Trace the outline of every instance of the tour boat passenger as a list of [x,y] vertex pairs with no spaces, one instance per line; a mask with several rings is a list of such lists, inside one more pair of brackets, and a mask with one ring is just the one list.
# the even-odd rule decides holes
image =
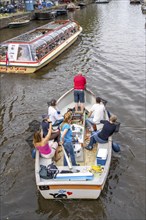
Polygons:
[[[72,116],[71,117],[71,112],[66,112],[64,116],[64,120],[62,126],[62,143],[66,152],[67,156],[70,156],[71,160],[73,166],[77,166],[75,158],[75,156],[72,140],[72,132],[70,124],[71,124],[71,120]],[[68,165],[67,162],[65,155],[64,157],[64,166],[67,166]]]
[[49,117],[52,122],[52,126],[55,127],[53,126],[58,126],[62,123],[64,119],[62,115],[61,114],[61,113],[57,107],[57,101],[54,99],[52,99],[51,102],[48,102],[48,107],[49,105],[48,109],[48,113]]
[[35,132],[34,135],[33,139],[33,143],[36,149],[38,149],[42,157],[51,159],[52,158],[54,157],[54,160],[57,161],[62,157],[57,156],[59,155],[58,152],[58,143],[56,142],[52,142],[50,145],[49,141],[51,136],[52,128],[52,123],[50,120],[49,123],[50,121],[49,126],[48,133],[43,139],[43,134],[40,130]]
[[109,121],[107,120],[102,120],[99,122],[104,124],[104,125],[102,129],[98,131],[92,133],[92,135],[91,135],[89,144],[85,147],[87,150],[91,150],[93,149],[93,145],[98,142],[99,143],[106,143],[108,142],[108,138],[116,131],[116,126],[115,122],[117,121],[117,116],[113,115],[111,116],[110,117]]

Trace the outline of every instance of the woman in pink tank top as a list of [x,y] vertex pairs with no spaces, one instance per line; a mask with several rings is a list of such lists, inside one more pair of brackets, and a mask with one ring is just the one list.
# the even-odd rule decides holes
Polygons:
[[41,131],[37,131],[34,133],[33,142],[34,145],[36,149],[38,149],[42,157],[51,159],[50,158],[54,157],[55,161],[57,161],[61,158],[59,157],[58,156],[58,144],[57,142],[53,142],[53,143],[49,145],[49,141],[51,136],[52,128],[52,124],[53,123],[49,122],[49,126],[48,133],[45,137],[44,139],[43,137],[43,133]]

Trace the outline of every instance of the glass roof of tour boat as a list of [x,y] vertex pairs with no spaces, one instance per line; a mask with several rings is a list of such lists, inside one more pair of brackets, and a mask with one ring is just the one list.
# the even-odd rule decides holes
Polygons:
[[23,34],[11,39],[7,41],[7,43],[14,42],[12,43],[16,42],[29,43],[36,40],[41,37],[45,35],[45,34],[50,32],[66,24],[67,25],[71,22],[64,20],[64,22],[54,22],[54,21],[47,24],[36,29]]

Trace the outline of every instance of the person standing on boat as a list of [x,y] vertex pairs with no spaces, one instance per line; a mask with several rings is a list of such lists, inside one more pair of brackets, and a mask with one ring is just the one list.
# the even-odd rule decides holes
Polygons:
[[52,125],[53,127],[58,126],[62,123],[64,118],[63,117],[61,114],[61,113],[57,107],[57,101],[54,99],[52,99],[51,102],[48,102],[48,113],[49,117],[52,122]]
[[88,115],[88,117],[85,122],[85,125],[91,129],[93,132],[93,125],[94,125],[100,124],[100,121],[104,119],[105,107],[100,97],[96,97],[96,102],[92,107]]
[[[62,126],[62,143],[66,152],[67,156],[70,156],[71,160],[73,166],[77,166],[75,158],[74,150],[72,140],[72,132],[70,124],[71,124],[71,118],[72,120],[71,112],[66,112],[64,116],[64,120]],[[68,165],[65,156],[64,157],[64,166],[67,166]]]
[[92,135],[91,135],[89,144],[85,147],[87,150],[91,150],[93,149],[93,145],[98,142],[99,143],[106,143],[108,142],[108,138],[116,131],[116,126],[115,122],[117,121],[117,116],[114,115],[110,116],[109,122],[108,120],[102,120],[99,122],[104,124],[102,129],[98,131],[92,133]]
[[82,113],[84,110],[84,106],[85,100],[84,95],[84,91],[86,87],[86,79],[82,74],[80,71],[74,78],[74,97],[75,107],[75,111],[78,111],[78,108],[79,106]]
[[[50,121],[51,121],[48,115],[45,114],[43,115],[42,116],[43,119],[41,125],[43,132],[43,138],[45,138],[48,133],[48,132],[50,125]],[[57,129],[54,131],[52,128],[51,137],[50,135],[50,140],[53,140],[58,143],[59,146],[60,144],[60,131],[61,130]]]
[[57,142],[53,142],[50,146],[49,141],[51,136],[52,128],[52,123],[53,122],[49,121],[49,127],[47,135],[43,139],[43,134],[41,130],[35,132],[33,138],[33,143],[36,149],[39,150],[39,154],[40,153],[42,157],[51,159],[52,158],[54,157],[54,160],[57,161],[62,158],[58,156],[58,144]]

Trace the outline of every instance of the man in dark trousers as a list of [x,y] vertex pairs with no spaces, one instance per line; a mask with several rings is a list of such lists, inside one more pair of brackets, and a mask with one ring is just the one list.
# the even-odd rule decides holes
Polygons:
[[98,142],[99,143],[106,143],[108,142],[108,138],[116,131],[116,126],[115,122],[117,121],[117,116],[114,115],[110,116],[109,122],[108,120],[102,120],[99,122],[104,124],[102,129],[98,131],[92,133],[92,135],[91,135],[89,144],[85,147],[87,150],[91,150],[93,149],[93,145]]

